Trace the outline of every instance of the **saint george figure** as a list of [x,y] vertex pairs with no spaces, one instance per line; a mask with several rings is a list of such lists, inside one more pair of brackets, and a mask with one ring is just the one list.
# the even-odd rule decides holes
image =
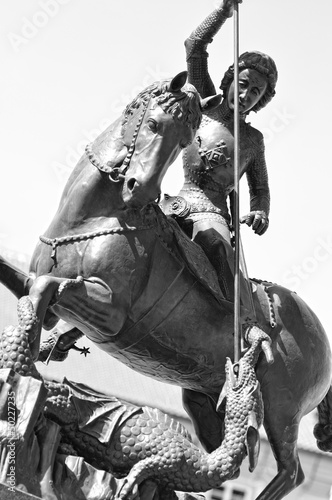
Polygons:
[[[183,159],[185,182],[177,198],[183,202],[175,204],[178,216],[181,207],[179,222],[188,233],[204,250],[217,272],[221,289],[227,299],[234,302],[234,253],[231,244],[231,234],[230,230],[232,207],[232,193],[234,185],[234,68],[232,65],[225,73],[220,86],[223,92],[223,98],[219,106],[212,111],[203,114],[202,122],[194,141],[184,152]],[[239,98],[240,120],[240,177],[246,172],[250,193],[250,213],[240,220],[247,223],[259,235],[263,234],[268,228],[269,219],[270,197],[262,134],[245,121],[250,111],[257,111],[266,105],[275,94],[277,71],[274,61],[268,56],[259,52],[246,52],[239,57]],[[215,94],[215,88],[209,75],[207,61],[208,57],[207,46],[226,20],[233,15],[233,0],[223,0],[220,6],[213,11],[193,32],[185,42],[189,82],[195,86],[203,98]],[[241,303],[247,314],[250,310],[250,300],[247,283],[241,276]],[[172,214],[172,204],[169,198],[169,205]]]

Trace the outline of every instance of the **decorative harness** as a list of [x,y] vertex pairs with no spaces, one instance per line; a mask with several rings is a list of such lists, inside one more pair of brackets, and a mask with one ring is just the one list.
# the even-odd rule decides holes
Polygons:
[[[135,150],[135,146],[139,131],[151,99],[151,94],[149,98],[143,101],[143,109],[134,130],[132,140],[125,159],[120,167],[112,166],[110,161],[104,164],[92,150],[92,143],[88,144],[85,149],[85,152],[91,164],[95,166],[100,171],[108,174],[110,180],[115,183],[120,182],[125,176],[125,174],[129,167],[133,154]],[[121,226],[108,229],[74,235],[51,238],[40,236],[39,238],[41,242],[52,247],[51,259],[54,261],[54,266],[57,266],[56,253],[57,247],[61,245],[95,238],[95,237],[108,235],[150,229],[153,225],[144,225],[137,227],[127,226],[123,227]]]
[[39,238],[41,242],[52,247],[51,259],[54,261],[55,268],[57,264],[56,253],[57,247],[65,244],[92,239],[96,237],[114,234],[119,234],[129,232],[151,229],[154,226],[150,225],[134,226],[121,226],[92,232],[54,238],[49,238],[44,236],[40,236]]
[[151,94],[148,99],[142,102],[144,103],[142,112],[135,127],[133,135],[131,144],[128,150],[126,157],[121,166],[122,167],[112,166],[112,162],[108,161],[106,164],[102,163],[96,154],[92,150],[92,143],[88,144],[85,149],[85,152],[91,164],[95,166],[100,171],[109,174],[109,179],[113,182],[118,182],[125,177],[124,173],[125,174],[129,167],[133,154],[135,150],[135,146],[137,137],[149,104],[151,99]]

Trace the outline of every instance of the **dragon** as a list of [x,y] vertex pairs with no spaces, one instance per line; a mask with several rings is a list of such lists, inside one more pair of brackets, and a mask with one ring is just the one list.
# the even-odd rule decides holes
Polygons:
[[[47,391],[44,404],[42,418],[56,423],[61,428],[61,437],[56,453],[81,457],[95,468],[103,470],[121,480],[113,498],[124,500],[138,499],[145,484],[155,484],[161,500],[184,498],[175,492],[197,493],[220,487],[223,482],[238,476],[243,459],[248,455],[250,471],[256,467],[259,450],[259,428],[263,419],[263,403],[255,371],[255,366],[262,349],[262,342],[269,342],[269,337],[253,326],[247,337],[248,348],[238,363],[233,363],[228,358],[226,364],[226,382],[218,400],[218,408],[226,412],[224,438],[220,447],[208,454],[195,445],[189,433],[184,426],[168,415],[157,409],[137,406],[97,392],[81,384],[70,382],[65,379],[62,383],[43,380],[32,360],[27,338],[37,321],[31,301],[26,297],[19,302],[19,325],[6,327],[1,336],[0,369],[12,369],[18,376],[35,378],[42,382]],[[201,498],[199,495],[185,498]],[[42,425],[39,417],[38,426]]]

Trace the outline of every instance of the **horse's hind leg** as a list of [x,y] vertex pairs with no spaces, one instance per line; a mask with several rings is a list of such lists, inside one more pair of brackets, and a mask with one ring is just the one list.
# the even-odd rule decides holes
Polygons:
[[264,426],[278,467],[278,473],[256,500],[280,500],[297,487],[304,481],[304,474],[298,456],[297,445],[299,422],[298,417],[283,414],[285,409],[277,408],[273,407],[265,410]]

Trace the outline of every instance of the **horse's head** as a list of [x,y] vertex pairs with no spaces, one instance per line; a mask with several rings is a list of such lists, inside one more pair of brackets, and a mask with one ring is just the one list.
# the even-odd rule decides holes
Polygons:
[[201,121],[202,110],[211,109],[220,103],[221,96],[214,96],[201,101],[198,91],[191,85],[186,83],[187,72],[182,72],[171,80],[163,81],[152,85],[139,94],[135,100],[127,107],[124,114],[125,118],[123,126],[125,130],[123,138],[128,150],[122,169],[124,174],[123,199],[127,205],[137,207],[142,206],[156,199],[160,194],[162,180],[168,168],[175,160],[183,148],[189,145],[193,140]]

